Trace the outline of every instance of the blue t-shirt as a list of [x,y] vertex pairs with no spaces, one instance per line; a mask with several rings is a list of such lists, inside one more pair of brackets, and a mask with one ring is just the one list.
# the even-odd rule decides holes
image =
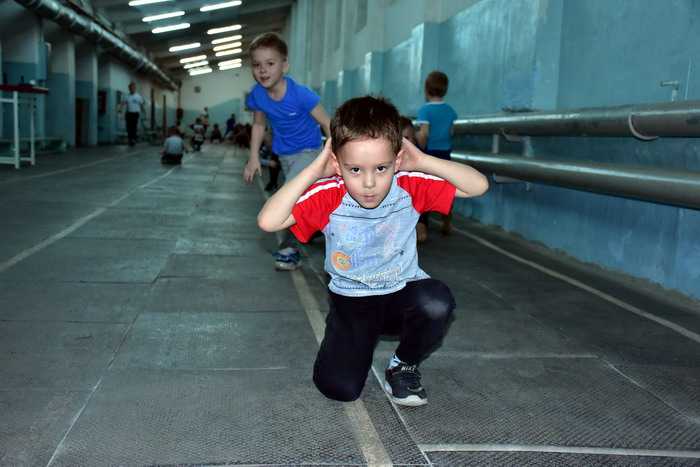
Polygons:
[[451,137],[451,129],[454,122],[457,118],[457,114],[451,106],[443,102],[429,102],[422,105],[419,109],[417,119],[417,124],[429,124],[429,129],[428,138],[426,146],[428,150],[452,150]]
[[247,107],[255,111],[260,111],[264,113],[272,128],[272,151],[282,157],[300,152],[306,149],[318,149],[321,145],[321,132],[318,122],[312,117],[310,112],[320,102],[320,97],[307,87],[299,84],[289,77],[285,77],[287,85],[286,93],[280,101],[274,101],[260,84],[256,84],[252,89],[246,100]]

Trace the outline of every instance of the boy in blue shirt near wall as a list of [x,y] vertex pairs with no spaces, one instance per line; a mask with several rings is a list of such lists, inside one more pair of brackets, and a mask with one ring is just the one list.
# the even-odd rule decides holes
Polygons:
[[[246,106],[254,111],[254,122],[252,128],[249,159],[244,170],[244,181],[251,184],[256,174],[261,175],[260,148],[268,121],[272,130],[272,152],[278,155],[282,171],[287,180],[291,180],[318,155],[321,148],[321,133],[319,127],[329,136],[329,118],[320,102],[320,97],[307,87],[299,84],[284,74],[288,71],[287,44],[275,33],[265,33],[253,40],[249,49],[253,76],[257,84],[253,87],[246,100]],[[292,239],[288,236],[283,242],[275,256],[277,270],[294,270],[300,265],[300,254]]]
[[[457,115],[453,108],[442,100],[447,93],[449,81],[446,74],[439,71],[433,71],[426,77],[424,89],[426,101],[419,109],[417,119],[419,130],[416,136],[420,146],[424,148],[426,153],[441,159],[450,160],[452,147],[451,137],[453,123],[457,119]],[[425,241],[427,237],[427,215],[421,217],[417,226],[417,233],[418,241]],[[443,216],[442,234],[448,235],[451,231],[451,212]]]
[[385,100],[367,96],[349,100],[338,108],[331,124],[332,138],[318,157],[270,198],[258,215],[258,226],[269,232],[290,228],[300,241],[307,241],[320,230],[326,238],[325,270],[332,277],[328,286],[331,304],[324,336],[315,362],[313,380],[317,387],[326,397],[341,401],[351,401],[359,398],[372,363],[373,353],[380,334],[400,335],[399,344],[385,371],[384,389],[395,403],[410,406],[427,404],[426,393],[422,386],[418,365],[441,342],[455,305],[452,294],[445,284],[428,276],[418,265],[415,226],[420,214],[429,211],[448,212],[455,197],[479,196],[488,189],[488,182],[482,174],[466,165],[429,156],[401,136],[399,113],[395,107]]

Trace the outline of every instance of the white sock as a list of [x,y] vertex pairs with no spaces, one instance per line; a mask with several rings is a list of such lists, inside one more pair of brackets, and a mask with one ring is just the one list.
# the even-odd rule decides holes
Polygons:
[[397,366],[401,363],[404,363],[394,354],[389,361],[388,365],[388,369],[391,369]]

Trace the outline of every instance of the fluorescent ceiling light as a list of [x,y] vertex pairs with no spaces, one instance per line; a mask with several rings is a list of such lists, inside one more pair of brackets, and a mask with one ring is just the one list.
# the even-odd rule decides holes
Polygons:
[[214,45],[222,43],[241,40],[242,39],[242,35],[233,35],[235,36],[230,36],[216,39],[211,41],[211,44]]
[[172,25],[169,26],[159,27],[152,30],[152,33],[155,34],[167,32],[177,30],[186,29],[190,27],[190,23],[181,23]]
[[201,68],[191,69],[189,72],[189,76],[193,76],[210,73],[213,71],[212,68],[207,67],[205,68]]
[[236,25],[233,25],[225,27],[216,28],[210,29],[207,32],[208,35],[218,34],[221,33],[239,30],[243,27],[239,24]]
[[176,17],[182,16],[186,13],[183,11],[175,11],[173,12],[165,13],[161,14],[144,17],[142,20],[144,22],[149,22]]
[[196,48],[200,47],[202,45],[198,42],[187,44],[186,44],[175,46],[169,48],[169,52],[174,52]]
[[172,1],[174,0],[131,0],[133,1],[129,1],[128,5],[131,6],[138,6],[152,4]]
[[235,58],[237,59],[228,60],[219,62],[218,65],[221,66],[225,66],[240,63],[242,63],[242,59],[240,58]]
[[207,60],[202,60],[204,61],[200,61],[186,64],[185,66],[184,64],[184,69],[187,69],[201,67],[209,64]]
[[242,42],[238,41],[239,42],[234,42],[229,44],[225,44],[216,46],[212,49],[215,51],[218,51],[230,49],[235,48],[239,48],[242,46]]
[[204,60],[208,59],[206,55],[197,55],[199,56],[194,56],[181,59],[180,62],[182,64],[195,62]]
[[242,65],[242,63],[238,63],[234,64],[221,66],[219,66],[219,70],[223,71],[231,69],[240,68]]
[[206,5],[200,8],[200,11],[203,12],[220,9],[234,7],[241,5],[243,1],[237,0],[233,0],[235,1],[230,1],[216,4]]
[[237,54],[242,52],[242,49],[239,48],[235,49],[217,52],[215,54],[217,57],[224,56],[232,55]]

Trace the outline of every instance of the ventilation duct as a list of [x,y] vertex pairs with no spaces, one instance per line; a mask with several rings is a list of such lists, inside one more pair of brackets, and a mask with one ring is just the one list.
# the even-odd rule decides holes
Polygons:
[[175,82],[170,78],[155,64],[142,53],[136,50],[116,35],[91,19],[54,0],[16,0],[16,2],[35,12],[40,16],[50,19],[74,33],[82,36],[106,49],[110,53],[124,61],[140,72],[153,76],[161,83],[173,90],[177,89]]

